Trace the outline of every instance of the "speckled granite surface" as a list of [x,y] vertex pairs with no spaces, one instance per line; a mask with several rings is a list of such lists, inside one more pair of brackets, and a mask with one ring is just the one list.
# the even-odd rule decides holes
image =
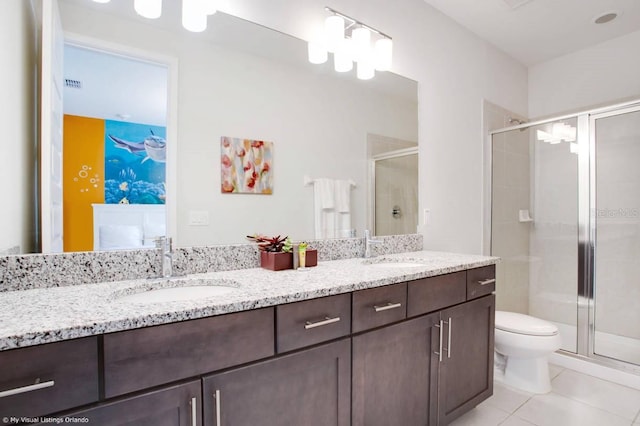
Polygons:
[[[159,276],[160,261],[156,250],[145,250],[100,252],[84,252],[42,255],[24,255],[0,257],[0,292],[7,291],[54,287],[155,277]],[[252,268],[259,267],[259,256],[256,244],[200,247],[176,249],[174,253],[174,270],[179,274],[189,274]],[[320,240],[308,241],[309,247],[317,249],[320,261],[343,259],[364,256],[364,240],[360,238],[348,238],[346,239]],[[374,245],[374,253],[378,255],[422,250],[423,239],[421,234],[382,237],[384,244]]]
[[[482,256],[420,251],[400,254],[384,255],[372,260],[359,258],[319,262],[318,266],[301,271],[290,270],[274,272],[258,268],[213,272],[166,281],[149,279],[12,291],[0,293],[0,350],[22,347],[93,335],[228,313],[336,294],[453,272],[496,263],[497,258]],[[164,302],[151,304],[129,303],[118,298],[125,295],[154,288],[180,286],[193,283],[201,285],[230,284],[237,289],[227,294],[197,300]],[[394,262],[412,263],[412,266],[396,266]]]

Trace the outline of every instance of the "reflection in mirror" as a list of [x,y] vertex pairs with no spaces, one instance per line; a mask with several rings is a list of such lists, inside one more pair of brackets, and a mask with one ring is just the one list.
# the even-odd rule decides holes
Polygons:
[[[369,162],[371,158],[367,144],[368,135],[381,135],[387,138],[417,142],[417,83],[388,72],[378,73],[372,81],[358,81],[354,73],[336,74],[330,61],[322,66],[308,64],[306,46],[303,41],[223,13],[218,13],[210,17],[207,31],[199,34],[190,33],[181,28],[179,2],[164,2],[166,9],[160,19],[152,21],[137,16],[128,2],[95,3],[87,0],[59,0],[62,24],[66,33],[116,44],[177,59],[179,65],[177,96],[178,117],[177,153],[166,165],[176,167],[176,182],[168,175],[167,186],[175,185],[175,199],[167,198],[167,207],[175,205],[176,217],[170,218],[169,229],[175,226],[176,234],[172,235],[179,246],[243,243],[245,235],[257,232],[268,234],[286,234],[295,239],[310,239],[315,237],[314,204],[314,188],[304,185],[305,177],[353,181],[355,185],[350,194],[350,226],[360,236],[367,225],[369,215]],[[222,136],[273,142],[273,195],[222,193],[221,142]]]
[[66,44],[64,51],[64,72],[65,80],[63,102],[64,113],[63,136],[63,231],[64,251],[116,250],[154,247],[154,240],[166,234],[165,200],[166,196],[166,158],[167,70],[165,66],[93,49]]

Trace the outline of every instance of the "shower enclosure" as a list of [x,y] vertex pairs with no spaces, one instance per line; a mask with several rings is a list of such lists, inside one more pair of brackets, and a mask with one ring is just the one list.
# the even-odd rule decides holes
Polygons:
[[562,338],[564,351],[640,373],[640,202],[640,100],[537,122],[491,131],[491,254],[504,258],[497,268],[497,309],[529,314],[556,323]]

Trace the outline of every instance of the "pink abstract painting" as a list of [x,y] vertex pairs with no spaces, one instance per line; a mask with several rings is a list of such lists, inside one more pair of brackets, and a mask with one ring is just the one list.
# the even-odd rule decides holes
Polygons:
[[273,142],[227,137],[222,136],[221,141],[221,193],[230,193],[273,194]]

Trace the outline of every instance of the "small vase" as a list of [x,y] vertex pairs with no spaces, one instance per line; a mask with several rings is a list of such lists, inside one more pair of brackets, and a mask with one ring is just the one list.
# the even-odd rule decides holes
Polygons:
[[289,269],[293,268],[293,253],[271,252],[260,252],[261,267],[267,269],[275,271]]

